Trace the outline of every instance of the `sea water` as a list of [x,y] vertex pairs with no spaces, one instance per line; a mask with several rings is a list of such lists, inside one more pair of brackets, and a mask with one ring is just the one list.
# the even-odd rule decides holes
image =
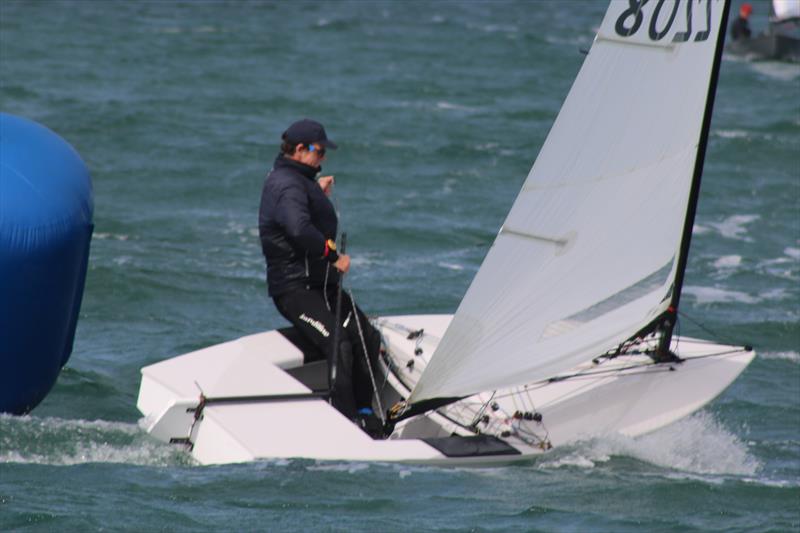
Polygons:
[[[290,460],[214,467],[199,467],[178,449],[154,441],[139,428],[135,405],[142,366],[200,348],[285,324],[266,296],[263,262],[256,233],[260,188],[286,125],[305,116],[321,120],[340,147],[323,166],[336,177],[335,199],[354,261],[347,285],[369,314],[453,313],[522,183],[580,67],[606,7],[602,1],[496,2],[131,2],[0,2],[0,108],[48,125],[74,145],[92,170],[96,228],[73,355],[48,398],[27,417],[0,416],[0,530],[51,531],[314,531],[797,531],[800,526],[800,75],[799,65],[724,58],[682,303],[680,333],[755,346],[758,356],[733,386],[697,414],[643,438],[605,437],[561,447],[525,465],[507,468],[461,469]],[[754,29],[766,26],[767,3],[755,2]]]

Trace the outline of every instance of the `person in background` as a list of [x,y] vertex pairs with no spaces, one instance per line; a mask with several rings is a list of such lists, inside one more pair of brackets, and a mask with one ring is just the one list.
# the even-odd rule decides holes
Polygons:
[[[283,133],[280,151],[263,185],[259,214],[259,235],[267,266],[268,291],[280,313],[331,362],[334,351],[335,309],[340,273],[347,273],[350,267],[350,256],[338,253],[336,248],[337,214],[329,198],[334,184],[334,176],[319,176],[327,151],[338,147],[328,138],[323,125],[309,118],[294,123]],[[366,359],[368,355],[374,370],[380,348],[380,334],[347,294],[342,291],[340,346],[332,400],[335,407],[351,419],[371,415],[372,385]]]
[[748,39],[751,37],[751,31],[748,20],[753,10],[752,6],[748,2],[741,5],[739,12],[739,17],[732,23],[730,31],[733,40]]

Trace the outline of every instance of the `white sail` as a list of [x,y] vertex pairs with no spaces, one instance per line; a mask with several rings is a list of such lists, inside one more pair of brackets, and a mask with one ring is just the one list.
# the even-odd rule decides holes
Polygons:
[[669,305],[707,99],[724,6],[724,0],[644,1],[613,0],[582,68],[502,228],[409,401],[414,402],[440,397],[463,396],[547,378],[612,348],[646,326]]
[[800,0],[773,0],[772,4],[774,15],[773,21],[777,22],[795,18],[800,18]]

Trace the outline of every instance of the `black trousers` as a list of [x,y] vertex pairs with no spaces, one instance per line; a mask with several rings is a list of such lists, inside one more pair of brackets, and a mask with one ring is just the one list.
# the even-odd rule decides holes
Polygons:
[[[369,357],[373,370],[377,370],[377,361],[380,348],[380,334],[369,322],[366,316],[353,302],[349,295],[343,291],[342,295],[341,316],[342,328],[339,335],[340,342],[334,387],[332,393],[333,405],[349,418],[355,417],[357,410],[364,407],[371,407],[373,390],[366,358]],[[322,289],[302,289],[273,298],[277,309],[305,338],[314,344],[330,363],[333,357],[336,301],[336,292],[335,288],[324,293]],[[359,323],[366,346],[366,353],[359,334]]]

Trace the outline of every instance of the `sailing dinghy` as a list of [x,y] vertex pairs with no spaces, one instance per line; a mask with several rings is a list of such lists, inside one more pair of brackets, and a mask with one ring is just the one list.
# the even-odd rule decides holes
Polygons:
[[772,0],[768,27],[764,31],[749,38],[738,39],[729,43],[728,49],[732,54],[755,60],[779,60],[795,62],[800,62],[800,0]]
[[146,430],[158,439],[182,445],[202,464],[298,457],[325,460],[381,461],[453,465],[499,464],[529,459],[550,449],[585,437],[614,433],[635,436],[656,430],[696,411],[721,393],[753,360],[753,349],[676,336],[674,331],[696,207],[729,8],[727,0],[612,1],[586,59],[539,154],[485,260],[454,315],[413,315],[376,318],[384,346],[374,378],[374,408],[385,420],[385,434],[375,438],[338,412],[327,400],[327,363],[314,362],[292,328],[259,333],[143,367],[138,404]]

